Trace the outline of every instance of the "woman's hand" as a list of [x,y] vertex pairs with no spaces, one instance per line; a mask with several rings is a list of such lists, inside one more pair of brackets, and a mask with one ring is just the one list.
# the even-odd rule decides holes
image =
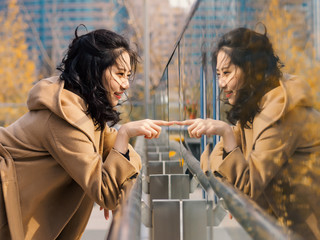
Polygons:
[[119,133],[123,133],[127,135],[128,138],[144,135],[146,139],[158,138],[161,132],[161,126],[166,126],[173,125],[173,123],[167,122],[168,121],[144,119],[146,120],[135,121],[126,123],[121,126],[119,130]]
[[135,121],[126,123],[122,125],[118,131],[118,134],[115,143],[114,148],[118,151],[122,153],[126,153],[128,148],[128,143],[130,138],[138,136],[143,136],[148,139],[157,138],[158,138],[161,132],[161,126],[167,126],[172,125],[175,123],[160,120],[156,120],[144,119],[146,120]]
[[202,135],[212,136],[215,135],[223,136],[228,130],[232,130],[230,126],[226,123],[222,121],[218,120],[210,119],[203,119],[197,118],[199,119],[194,119],[182,121],[176,121],[175,124],[180,125],[189,125],[188,130],[189,136],[193,138],[201,138]]
[[219,120],[209,119],[203,119],[197,118],[199,119],[194,119],[182,121],[174,121],[175,124],[180,125],[189,125],[188,130],[189,136],[195,138],[201,138],[203,134],[204,135],[209,136],[218,135],[222,137],[223,138],[224,146],[225,151],[228,152],[232,151],[233,149],[237,147],[236,140],[232,130],[231,126],[225,122]]
[[100,206],[100,211],[103,210],[104,210],[104,216],[107,221],[109,218],[109,210],[105,209],[104,208]]

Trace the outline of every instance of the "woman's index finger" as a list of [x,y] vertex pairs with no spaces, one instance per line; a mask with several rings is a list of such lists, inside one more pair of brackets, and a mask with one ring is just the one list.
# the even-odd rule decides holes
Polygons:
[[162,120],[152,120],[153,123],[159,126],[169,126],[175,124],[172,122],[170,122]]
[[174,122],[178,125],[192,125],[195,121],[195,119],[188,119],[190,120],[179,121]]

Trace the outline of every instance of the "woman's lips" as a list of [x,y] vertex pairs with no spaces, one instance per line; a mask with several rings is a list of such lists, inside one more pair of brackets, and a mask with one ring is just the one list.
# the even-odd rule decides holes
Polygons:
[[231,91],[225,91],[225,96],[228,98],[230,98],[233,92]]
[[121,92],[122,93],[117,93],[113,94],[117,97],[116,98],[120,100],[122,96],[123,93]]

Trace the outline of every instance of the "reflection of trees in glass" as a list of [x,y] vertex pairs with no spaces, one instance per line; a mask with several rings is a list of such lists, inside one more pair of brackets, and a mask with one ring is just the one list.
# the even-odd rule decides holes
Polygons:
[[[307,20],[306,12],[300,11],[303,1],[297,0],[288,5],[287,1],[275,0],[270,0],[269,7],[264,14],[263,21],[266,25],[270,38],[273,43],[276,52],[285,65],[284,72],[301,76],[311,85],[313,96],[307,96],[316,98],[316,107],[320,110],[320,86],[319,81],[320,63],[316,58],[313,42],[312,30],[310,25]],[[290,171],[295,172],[295,177],[288,180],[287,184],[303,189],[304,193],[313,192],[316,199],[319,195],[319,185],[315,177],[320,175],[319,155],[314,154],[310,154],[309,158],[305,158],[296,165],[291,167]],[[296,193],[292,192],[289,199],[279,191],[278,197],[275,197],[275,201],[280,206],[284,206],[283,202],[288,201],[294,206],[296,211],[306,208],[299,201]],[[319,122],[311,124],[305,126],[311,129],[308,134],[313,131],[314,136],[301,136],[301,139],[316,138],[319,136]],[[279,219],[279,221],[289,226],[293,223],[285,218],[287,214],[290,210],[283,208],[284,216]],[[288,163],[293,162],[289,158]],[[306,199],[309,197],[306,194]]]
[[[200,117],[200,86],[199,75],[197,75],[197,72],[195,68],[194,71],[191,71],[185,74],[184,84],[184,88],[182,89],[184,102],[183,101],[184,107],[184,112],[183,117],[186,119],[192,119]],[[188,66],[189,69],[193,66]]]
[[27,94],[35,80],[35,66],[34,61],[31,60],[28,55],[28,47],[26,43],[25,31],[26,25],[23,20],[18,6],[16,0],[8,1],[8,9],[4,9],[0,14],[0,36],[1,40],[0,51],[0,83],[1,87],[0,100],[0,125],[8,125],[27,111],[25,104],[27,98]]
[[187,119],[195,119],[197,117],[198,107],[197,102],[190,102],[187,98],[184,109],[185,110],[185,114]]
[[312,26],[309,26],[307,19],[306,12],[301,11],[300,7],[302,6],[303,1],[298,0],[291,4],[290,8],[286,5],[286,1],[276,0],[270,0],[269,7],[263,15],[264,22],[266,25],[270,38],[273,43],[276,52],[285,65],[284,72],[301,76],[305,78],[312,87],[313,95],[318,97],[317,98],[316,108],[320,109],[320,86],[319,82],[320,66],[320,62],[316,59],[316,55],[314,45],[313,46],[314,37],[312,33]]

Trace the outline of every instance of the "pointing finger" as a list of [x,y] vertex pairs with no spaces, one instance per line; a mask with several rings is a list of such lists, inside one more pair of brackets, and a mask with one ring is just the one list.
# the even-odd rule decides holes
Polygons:
[[197,120],[195,119],[189,119],[191,120],[179,121],[175,121],[175,124],[180,125],[191,125]]
[[159,126],[169,126],[174,124],[175,123],[171,121],[171,122],[160,120],[152,120],[153,123]]

